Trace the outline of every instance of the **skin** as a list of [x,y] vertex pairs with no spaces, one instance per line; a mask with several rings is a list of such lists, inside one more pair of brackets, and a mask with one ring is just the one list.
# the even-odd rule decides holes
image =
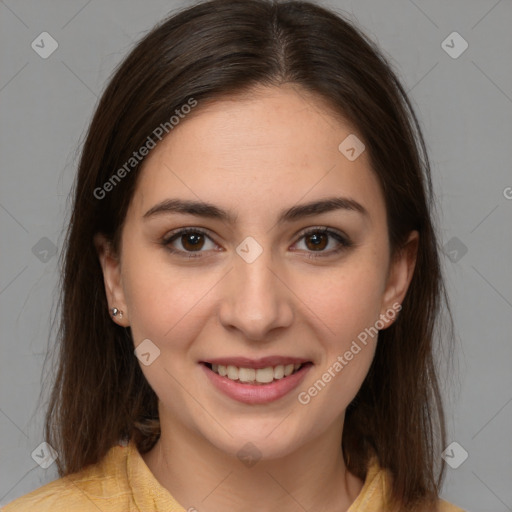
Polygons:
[[[346,470],[340,447],[345,410],[362,384],[374,356],[376,336],[306,406],[299,403],[296,395],[312,386],[363,331],[404,298],[415,265],[418,232],[412,232],[404,249],[391,258],[384,198],[365,151],[352,163],[338,149],[339,143],[356,130],[333,113],[321,99],[291,85],[253,90],[251,94],[199,105],[147,156],[123,226],[120,254],[115,255],[101,234],[95,240],[103,271],[108,304],[124,311],[118,324],[131,327],[135,347],[148,337],[160,350],[160,356],[142,370],[158,397],[162,436],[153,449],[142,457],[156,478],[185,507],[210,512],[233,510],[297,511],[299,505],[308,511],[346,511],[360,492],[364,483]],[[308,358],[313,365],[300,387],[271,404],[244,404],[225,396],[210,384],[199,361],[228,356],[262,357],[272,355]],[[188,214],[166,213],[143,219],[144,213],[168,197],[207,201],[238,216],[235,224]],[[366,216],[356,211],[335,210],[277,225],[278,214],[286,208],[335,195],[354,199],[368,211]],[[200,258],[190,259],[172,253],[160,242],[170,233],[185,226],[207,230]],[[354,243],[337,254],[328,253],[340,246],[335,238],[328,238],[321,257],[307,258],[318,253],[310,237],[300,236],[304,228],[327,227],[344,233]],[[264,251],[253,263],[246,263],[235,250],[248,235],[254,238]],[[261,452],[261,459],[251,468],[241,463],[236,453],[249,441]],[[178,237],[171,245],[183,254],[192,247]]]

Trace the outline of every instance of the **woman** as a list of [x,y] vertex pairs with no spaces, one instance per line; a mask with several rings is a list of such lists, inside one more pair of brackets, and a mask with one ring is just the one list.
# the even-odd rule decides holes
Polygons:
[[433,354],[438,341],[435,331],[445,295],[430,208],[433,204],[428,158],[416,117],[396,76],[377,48],[346,20],[309,2],[214,0],[184,10],[159,25],[139,43],[116,71],[101,99],[88,132],[80,163],[65,256],[59,368],[47,416],[46,439],[56,452],[60,478],[5,506],[5,512],[30,510],[175,511],[263,510],[268,511],[461,511],[438,497],[443,475],[440,454],[445,445],[444,417]]

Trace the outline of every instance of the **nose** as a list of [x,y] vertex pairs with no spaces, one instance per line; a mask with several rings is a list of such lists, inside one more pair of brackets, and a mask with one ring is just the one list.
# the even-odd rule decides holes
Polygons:
[[236,254],[234,258],[233,267],[224,283],[222,302],[219,312],[220,323],[227,329],[240,331],[242,337],[252,341],[268,341],[278,331],[291,325],[294,317],[293,300],[293,294],[285,283],[284,275],[272,267],[272,259],[270,250],[264,250],[256,260],[249,263]]

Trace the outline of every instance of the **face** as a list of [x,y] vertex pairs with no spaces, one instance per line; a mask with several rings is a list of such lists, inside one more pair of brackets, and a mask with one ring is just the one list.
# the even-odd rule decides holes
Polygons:
[[140,347],[142,371],[159,399],[162,431],[185,432],[234,456],[249,440],[268,458],[285,456],[328,431],[342,432],[344,412],[362,384],[372,360],[377,342],[376,330],[390,326],[409,285],[414,263],[417,233],[412,233],[406,249],[391,259],[384,198],[365,151],[352,162],[337,148],[355,129],[334,116],[320,100],[295,87],[263,88],[254,94],[197,106],[195,113],[184,120],[147,156],[123,226],[119,259],[109,252],[108,245],[100,236],[96,241],[104,273],[108,304],[125,312],[117,322],[131,328],[135,347]]

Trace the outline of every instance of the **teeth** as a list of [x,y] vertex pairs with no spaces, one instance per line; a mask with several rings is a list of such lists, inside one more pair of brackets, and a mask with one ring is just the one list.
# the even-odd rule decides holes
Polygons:
[[232,380],[238,380],[238,377],[239,371],[237,367],[230,365],[228,366],[227,367],[227,377]]
[[282,379],[284,376],[284,366],[282,365],[280,365],[274,368],[274,379]]
[[294,364],[289,364],[284,367],[284,375],[287,376],[291,375],[294,369]]
[[255,372],[255,379],[257,382],[264,383],[269,383],[273,381],[274,379],[274,369],[271,367],[266,367],[268,368],[258,369]]
[[212,365],[212,370],[221,376],[229,378],[231,380],[247,383],[251,383],[255,382],[263,384],[270,383],[274,380],[278,380],[290,375],[299,369],[302,365],[299,363],[296,364],[280,365],[273,367],[268,367],[260,369],[246,368],[239,368],[232,365],[224,366],[226,365],[216,364]]
[[256,370],[251,368],[239,368],[238,371],[238,379],[242,382],[250,382],[255,380],[256,374]]

